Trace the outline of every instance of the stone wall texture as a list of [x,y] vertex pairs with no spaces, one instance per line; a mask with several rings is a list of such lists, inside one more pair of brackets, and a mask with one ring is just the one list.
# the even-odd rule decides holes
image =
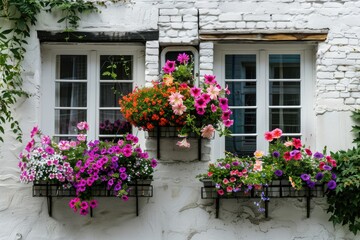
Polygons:
[[[205,171],[208,161],[160,161],[154,180],[154,197],[140,200],[140,214],[136,218],[135,209],[135,200],[131,199],[126,203],[114,198],[100,199],[100,207],[94,211],[94,218],[78,216],[67,206],[68,198],[54,199],[53,218],[48,217],[46,199],[31,197],[31,185],[20,184],[17,156],[29,138],[28,132],[36,124],[44,125],[50,123],[40,122],[42,68],[40,44],[36,36],[36,30],[60,30],[65,27],[57,21],[57,17],[46,13],[41,13],[40,22],[33,28],[23,66],[24,88],[33,95],[28,99],[20,99],[14,108],[15,116],[19,121],[25,134],[23,143],[17,142],[8,129],[4,143],[0,143],[0,239],[24,239],[28,240],[55,239],[136,239],[156,240],[269,239],[325,239],[360,239],[341,226],[333,227],[326,212],[326,198],[313,199],[311,207],[311,218],[306,218],[305,203],[304,199],[272,199],[270,203],[269,218],[265,219],[256,209],[252,200],[225,200],[221,202],[219,219],[215,218],[215,205],[213,201],[201,199],[200,192],[201,183],[196,180],[196,175]],[[123,2],[111,3],[105,1],[107,6],[99,13],[84,16],[80,24],[79,31],[138,31],[159,30],[159,40],[147,42],[145,46],[145,78],[147,82],[157,79],[160,72],[160,55],[162,47],[186,45],[195,46],[199,51],[199,70],[200,76],[214,73],[214,52],[217,42],[204,42],[199,39],[200,34],[213,33],[281,33],[322,32],[328,34],[325,41],[316,43],[314,70],[314,89],[311,88],[313,99],[315,148],[320,149],[325,145],[332,150],[351,148],[351,128],[350,111],[357,108],[360,102],[360,45],[360,0],[248,0],[242,1],[202,0],[173,1],[167,0],[131,0]],[[205,159],[213,159],[222,148],[213,143],[204,146]],[[173,160],[178,160],[177,149],[167,148],[166,156]],[[153,143],[147,143],[149,150],[154,152]]]

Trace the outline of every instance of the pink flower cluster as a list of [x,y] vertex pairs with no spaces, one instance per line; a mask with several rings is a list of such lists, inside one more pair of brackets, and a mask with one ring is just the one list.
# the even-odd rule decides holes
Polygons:
[[89,212],[90,207],[92,209],[97,207],[98,205],[98,201],[96,200],[92,200],[88,201],[84,200],[83,201],[79,198],[72,198],[69,203],[69,207],[73,209],[74,212],[76,212],[79,210],[80,215],[87,215]]

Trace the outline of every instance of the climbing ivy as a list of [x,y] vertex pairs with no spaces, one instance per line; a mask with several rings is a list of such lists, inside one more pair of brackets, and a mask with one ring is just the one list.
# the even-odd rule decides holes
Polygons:
[[[7,124],[15,135],[17,140],[21,141],[22,133],[19,123],[13,115],[13,107],[19,98],[24,97],[29,97],[29,94],[22,89],[22,85],[23,81],[22,76],[22,63],[26,50],[25,46],[29,43],[25,40],[30,37],[31,32],[30,27],[36,24],[38,15],[42,11],[50,12],[55,11],[61,11],[61,17],[57,23],[64,23],[65,27],[64,31],[70,32],[77,28],[79,24],[81,14],[88,12],[98,12],[98,5],[104,5],[104,1],[94,2],[89,2],[82,0],[0,0],[0,19],[1,23],[0,28],[0,142],[4,141],[3,137]],[[113,0],[112,2],[118,2]]]

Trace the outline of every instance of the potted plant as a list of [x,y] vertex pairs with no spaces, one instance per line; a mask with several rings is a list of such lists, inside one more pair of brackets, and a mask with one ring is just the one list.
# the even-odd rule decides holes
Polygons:
[[[31,135],[32,139],[27,145],[25,149],[26,152],[21,155],[19,166],[21,169],[20,179],[24,182],[35,182],[41,180],[48,182],[57,182],[66,183],[66,187],[74,188],[75,198],[70,200],[69,205],[76,213],[78,210],[81,215],[87,215],[90,209],[97,207],[97,201],[92,198],[95,196],[104,196],[104,193],[122,198],[124,201],[128,200],[129,192],[133,190],[133,185],[137,186],[139,184],[144,185],[144,180],[152,180],[153,169],[157,164],[156,159],[150,159],[147,153],[143,151],[137,144],[139,139],[132,134],[128,134],[116,143],[97,140],[86,142],[86,133],[90,126],[85,122],[81,122],[77,125],[79,132],[77,136],[77,141],[65,141],[63,140],[58,143],[51,141],[50,137],[42,135],[38,129],[34,128]],[[37,134],[41,140],[40,147],[33,137]],[[145,184],[149,186],[149,181]]]
[[[119,101],[122,113],[127,121],[143,130],[152,132],[157,127],[166,127],[175,129],[175,136],[179,135],[185,138],[176,144],[182,147],[191,147],[185,137],[194,134],[206,138],[212,138],[214,132],[217,130],[221,135],[230,133],[228,129],[234,122],[230,118],[232,113],[228,106],[228,102],[226,95],[231,93],[227,88],[223,89],[217,82],[214,75],[205,75],[204,80],[199,87],[193,85],[192,68],[193,64],[189,62],[189,56],[184,53],[179,55],[177,59],[180,64],[177,66],[175,61],[167,61],[163,69],[164,73],[160,82],[154,82],[152,87],[137,88],[131,93],[123,97]],[[161,136],[168,136],[166,132]]]

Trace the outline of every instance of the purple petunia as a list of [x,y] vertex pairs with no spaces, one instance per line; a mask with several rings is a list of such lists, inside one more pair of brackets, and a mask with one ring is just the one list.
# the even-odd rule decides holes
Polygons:
[[325,156],[321,153],[317,152],[313,155],[314,157],[315,158],[320,159],[324,157]]
[[332,173],[332,179],[334,179],[334,181],[337,177],[335,173]]
[[274,151],[272,154],[273,157],[278,158],[280,155],[281,154],[277,151]]
[[336,182],[334,180],[330,180],[327,185],[329,190],[334,190],[336,187]]
[[310,175],[308,174],[301,174],[301,176],[300,176],[303,181],[306,181],[310,180]]
[[154,168],[157,166],[157,160],[156,159],[152,159],[151,162],[151,167]]
[[277,176],[280,177],[283,175],[283,171],[281,170],[277,170],[273,173]]
[[324,165],[323,169],[329,171],[333,168],[327,165]]
[[318,172],[315,177],[316,180],[320,181],[323,177],[323,173],[319,172]]
[[308,183],[307,184],[309,188],[314,188],[315,186],[315,182],[314,182],[310,180],[306,182]]
[[122,173],[121,172],[120,177],[122,180],[126,180],[128,176],[126,173]]

